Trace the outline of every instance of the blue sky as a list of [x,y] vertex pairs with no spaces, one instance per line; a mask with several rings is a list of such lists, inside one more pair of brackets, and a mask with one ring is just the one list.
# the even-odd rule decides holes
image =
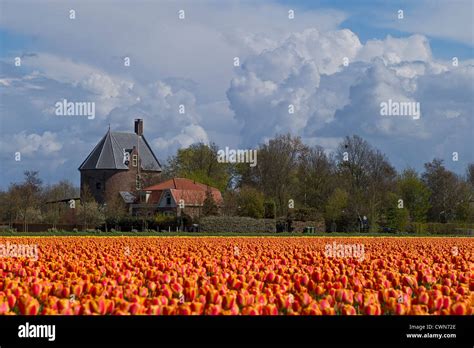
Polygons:
[[[348,13],[348,18],[340,24],[340,28],[348,28],[352,31],[357,34],[362,43],[375,38],[382,39],[389,35],[396,37],[403,37],[416,31],[407,31],[401,30],[391,27],[384,27],[380,21],[374,21],[374,17],[368,15],[370,14],[385,13],[396,17],[399,9],[403,9],[405,15],[410,16],[412,12],[423,7],[426,1],[404,1],[376,0],[357,0],[353,1],[343,0],[306,0],[302,1],[280,0],[278,2],[287,6],[305,11],[310,10],[325,9],[337,9]],[[467,44],[451,38],[438,37],[435,35],[426,35],[430,40],[430,45],[434,56],[443,59],[451,59],[453,51],[461,59],[469,59],[473,57],[474,51],[473,45]],[[438,0],[432,0],[431,3],[448,6],[448,1]],[[462,5],[460,1],[454,0],[450,2],[450,6]],[[473,7],[471,2],[470,10],[468,6],[466,10],[474,11]],[[473,27],[465,29],[473,31]]]
[[[132,131],[134,117],[145,119],[145,134],[161,163],[177,150],[197,141],[214,141],[221,147],[254,148],[276,134],[287,132],[300,136],[308,144],[322,146],[331,153],[345,135],[358,134],[385,153],[398,170],[410,166],[422,171],[424,163],[438,156],[455,172],[463,174],[468,163],[474,161],[471,143],[473,137],[474,53],[473,2],[469,0],[369,1],[192,1],[162,2],[142,1],[114,3],[107,1],[40,2],[3,0],[0,4],[0,157],[1,162],[0,189],[21,178],[24,169],[38,170],[47,184],[66,179],[79,183],[78,167],[110,125],[113,130]],[[421,103],[422,117],[417,121],[402,117],[382,118],[379,103],[389,100]],[[96,103],[96,118],[57,116],[54,111],[55,102],[64,100]],[[179,9],[185,9],[186,19],[178,19]],[[295,106],[295,115],[288,115],[288,104]],[[16,56],[22,57],[21,67],[13,65]],[[123,65],[124,56],[132,59],[129,68]],[[70,9],[76,10],[76,20],[69,19]],[[404,20],[397,19],[398,9],[404,10]],[[289,9],[295,10],[295,19],[287,18]],[[233,66],[235,56],[240,58],[240,67]],[[14,161],[16,151],[22,154],[21,161]],[[459,161],[452,161],[453,152],[459,153]],[[185,114],[178,113],[180,104],[185,106]],[[459,65],[453,66],[452,57],[458,57]]]
[[[348,18],[341,23],[338,27],[347,28],[356,33],[362,43],[375,38],[382,39],[389,35],[396,37],[402,37],[407,35],[407,32],[378,25],[367,19],[369,13],[375,13],[380,12],[396,14],[399,9],[403,9],[406,14],[410,14],[410,10],[416,7],[416,2],[412,1],[362,0],[353,1],[341,0],[306,0],[302,1],[286,0],[281,0],[276,2],[289,8],[303,11],[323,9],[336,9],[348,13]],[[456,52],[456,55],[461,59],[469,59],[474,57],[474,46],[456,40],[441,38],[435,36],[427,35],[430,40],[430,45],[434,55],[439,58],[444,59],[448,59],[452,57],[452,52]],[[8,57],[11,53],[23,50],[27,47],[33,49],[35,48],[35,35],[22,35],[4,28],[0,28],[0,33],[1,57]],[[443,3],[443,1],[432,1],[434,2]],[[455,4],[456,0],[451,3]]]

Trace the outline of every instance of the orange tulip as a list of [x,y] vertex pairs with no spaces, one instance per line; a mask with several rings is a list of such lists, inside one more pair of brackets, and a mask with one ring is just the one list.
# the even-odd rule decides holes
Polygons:
[[[120,237],[103,238],[87,237],[18,238],[8,237],[10,242],[40,244],[43,258],[34,262],[20,262],[13,258],[0,260],[0,314],[79,315],[121,315],[138,314],[161,315],[301,315],[354,315],[407,315],[472,315],[474,306],[474,285],[469,253],[459,253],[454,262],[449,252],[454,246],[467,250],[473,249],[473,240],[469,238],[446,239],[425,237],[403,238],[339,237],[337,243],[347,245],[355,242],[364,244],[370,252],[370,258],[360,262],[352,258],[326,257],[324,251],[326,245],[334,243],[334,238],[262,237],[144,238],[140,237],[126,238],[126,244],[134,253],[126,256],[123,251],[124,239]],[[240,254],[235,255],[229,245],[239,245]]]
[[355,315],[357,314],[355,308],[353,306],[349,305],[344,305],[341,312],[344,315]]
[[467,313],[467,308],[465,303],[457,302],[451,306],[451,314],[456,315],[466,315]]
[[0,315],[3,315],[9,312],[10,308],[8,304],[8,302],[1,302],[0,305]]

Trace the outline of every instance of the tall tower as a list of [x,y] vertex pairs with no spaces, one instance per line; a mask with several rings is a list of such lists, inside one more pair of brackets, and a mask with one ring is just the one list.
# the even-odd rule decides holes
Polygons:
[[147,174],[159,176],[161,172],[161,166],[159,162],[145,138],[143,131],[143,119],[136,119],[134,122],[134,133],[128,132],[113,132],[109,129],[107,132],[84,161],[79,168],[81,175],[81,191],[87,186],[98,203],[103,204],[111,195],[134,196],[136,192],[141,190],[141,180],[140,175]]

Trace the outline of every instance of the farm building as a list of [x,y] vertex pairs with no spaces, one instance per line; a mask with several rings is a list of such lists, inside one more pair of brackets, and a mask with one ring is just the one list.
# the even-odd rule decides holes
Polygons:
[[83,162],[79,168],[81,175],[81,195],[87,187],[95,200],[102,205],[114,197],[119,196],[127,206],[130,212],[135,215],[138,210],[145,211],[148,216],[159,212],[175,216],[184,213],[191,216],[198,216],[202,209],[206,195],[210,193],[215,203],[220,207],[223,201],[221,193],[217,188],[205,185],[189,179],[181,178],[173,178],[158,184],[143,188],[147,182],[158,182],[162,171],[161,165],[143,134],[143,120],[135,119],[135,132],[113,132],[109,129],[103,137]]

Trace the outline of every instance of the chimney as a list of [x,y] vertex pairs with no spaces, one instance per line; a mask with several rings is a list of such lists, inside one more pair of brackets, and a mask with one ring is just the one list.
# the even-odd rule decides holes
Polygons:
[[135,119],[135,132],[138,136],[142,136],[143,134],[143,120],[141,119]]

